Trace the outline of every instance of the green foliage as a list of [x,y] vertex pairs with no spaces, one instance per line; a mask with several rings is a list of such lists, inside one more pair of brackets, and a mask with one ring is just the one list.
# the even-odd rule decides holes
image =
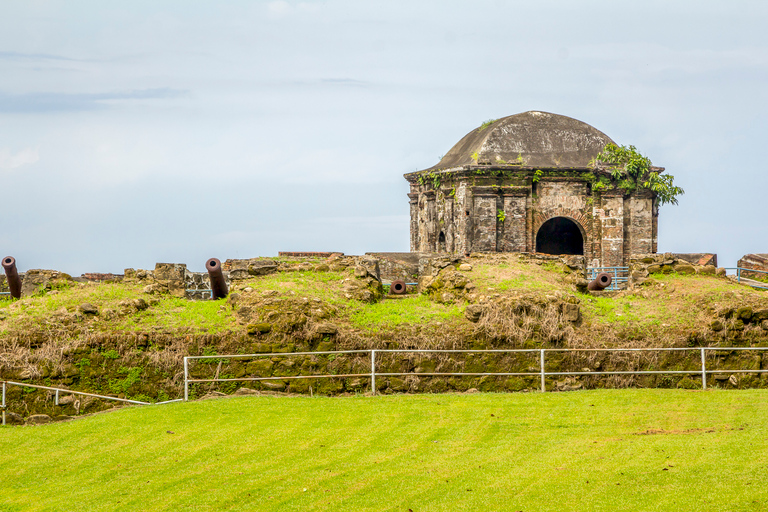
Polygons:
[[477,163],[479,156],[477,152],[473,152],[470,156],[475,162],[476,163]]
[[602,176],[592,183],[592,190],[598,192],[606,190],[609,190],[613,188],[613,186],[608,178]]
[[439,171],[431,171],[428,173],[426,173],[419,176],[418,179],[419,184],[425,186],[432,186],[433,189],[438,189],[441,185],[442,176]]
[[619,182],[618,187],[624,190],[628,193],[630,193],[636,189],[637,187],[637,183],[630,179],[621,179]]
[[643,182],[643,187],[651,190],[656,194],[660,204],[665,204],[669,203],[674,205],[678,204],[677,196],[685,194],[682,188],[673,185],[674,177],[668,174],[661,175],[656,172],[651,172],[647,180]]
[[115,349],[111,349],[106,351],[101,354],[104,358],[109,359],[117,359],[119,358],[119,354]]
[[[674,185],[674,176],[667,174],[661,175],[657,172],[651,170],[652,164],[651,160],[638,152],[634,146],[620,146],[610,143],[590,162],[591,167],[598,168],[601,164],[609,166],[612,179],[618,182],[618,186],[629,193],[639,187],[651,190],[655,194],[660,204],[678,204],[678,197],[684,194],[684,190]],[[604,188],[596,188],[594,183],[592,189],[597,191],[604,190]]]
[[88,358],[82,358],[74,365],[81,369],[92,366],[91,365],[91,360]]
[[496,119],[489,119],[482,123],[482,125],[478,128],[478,132],[481,132],[496,122]]
[[534,172],[533,179],[532,177],[532,182],[535,183],[539,182],[541,178],[543,175],[543,171],[540,169],[536,169]]
[[498,209],[497,212],[497,217],[498,221],[502,223],[504,222],[506,218],[506,214],[504,210],[500,209]]
[[115,394],[126,393],[129,388],[134,384],[139,381],[143,370],[141,367],[120,367],[118,371],[118,375],[125,375],[125,377],[121,379],[110,379],[108,383],[109,389]]

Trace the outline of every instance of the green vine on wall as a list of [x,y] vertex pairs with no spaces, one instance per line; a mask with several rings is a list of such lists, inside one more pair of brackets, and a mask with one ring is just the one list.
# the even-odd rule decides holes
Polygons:
[[[674,177],[669,174],[662,174],[652,170],[652,161],[638,152],[634,146],[620,146],[610,143],[589,163],[595,170],[609,168],[610,177],[616,182],[618,187],[628,192],[632,192],[638,188],[642,188],[653,191],[660,204],[678,204],[678,197],[684,194],[684,190],[680,187],[674,185]],[[613,184],[604,176],[597,177],[592,173],[592,191],[599,191],[613,188]],[[589,177],[585,178],[590,181]]]
[[439,171],[434,171],[418,176],[418,181],[420,185],[425,186],[430,185],[436,190],[440,188],[442,180],[442,177]]
[[498,209],[497,212],[497,218],[499,222],[504,223],[504,222],[506,218],[506,214],[504,210],[500,209]]

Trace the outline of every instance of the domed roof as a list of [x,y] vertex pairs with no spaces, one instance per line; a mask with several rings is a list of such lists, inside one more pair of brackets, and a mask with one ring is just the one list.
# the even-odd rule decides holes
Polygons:
[[587,167],[589,162],[593,158],[609,143],[614,143],[607,135],[588,124],[566,116],[536,111],[530,111],[495,120],[473,130],[462,138],[441,160],[438,164],[430,169],[448,169],[481,163],[490,164],[519,163],[531,167],[555,168],[568,167]]

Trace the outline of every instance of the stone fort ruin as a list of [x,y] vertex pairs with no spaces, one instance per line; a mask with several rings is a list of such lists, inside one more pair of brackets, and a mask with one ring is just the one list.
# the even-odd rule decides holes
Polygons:
[[[474,252],[536,252],[550,254],[583,255],[587,264],[594,267],[627,266],[631,255],[657,252],[658,206],[654,192],[641,188],[629,191],[619,187],[609,188],[595,186],[595,169],[589,164],[612,140],[596,128],[575,119],[545,112],[529,111],[486,123],[468,133],[433,167],[404,175],[410,186],[410,248],[412,252],[467,254]],[[651,168],[661,173],[664,168]]]

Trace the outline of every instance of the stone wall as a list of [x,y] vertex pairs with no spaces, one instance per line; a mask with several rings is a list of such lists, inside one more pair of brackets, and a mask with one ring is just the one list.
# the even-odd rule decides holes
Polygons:
[[738,267],[763,271],[763,272],[755,272],[742,271],[741,275],[748,278],[764,280],[768,279],[768,274],[764,273],[764,272],[768,272],[768,254],[747,254],[740,259],[737,264]]
[[717,275],[725,276],[725,269],[715,267],[717,259],[716,254],[710,254],[692,253],[688,254],[670,253],[658,253],[633,255],[630,260],[629,271],[630,286],[639,285],[646,281],[651,274],[657,273],[668,274],[672,273],[685,274]]
[[584,243],[583,254],[591,266],[627,266],[631,255],[655,252],[657,245],[657,211],[652,193],[646,190],[627,192],[620,189],[593,191],[587,178],[588,170],[575,170],[534,175],[534,170],[509,172],[489,168],[444,172],[439,177],[420,181],[412,179],[409,197],[411,216],[411,251],[421,253],[447,253],[464,255],[474,252],[535,252],[537,232],[550,219],[562,217],[573,221],[581,232]]
[[366,255],[378,260],[380,271],[380,277],[383,282],[390,283],[396,280],[401,280],[407,283],[415,283],[419,277],[419,262],[421,258],[430,256],[429,254],[415,253],[380,253],[366,253]]

